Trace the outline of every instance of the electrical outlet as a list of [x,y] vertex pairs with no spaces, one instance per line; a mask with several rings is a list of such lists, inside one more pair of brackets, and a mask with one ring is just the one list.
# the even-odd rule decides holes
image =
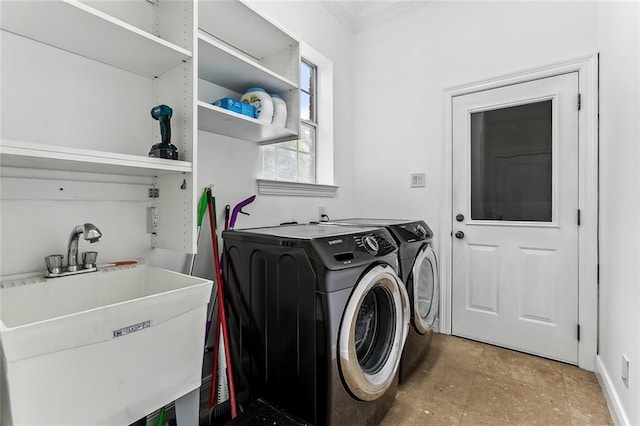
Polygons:
[[624,354],[622,354],[621,375],[622,380],[625,386],[628,388],[628,381],[629,365],[629,361],[628,357]]
[[147,207],[147,233],[151,233],[153,234],[157,233],[158,223],[158,207]]
[[319,205],[318,207],[319,221],[321,222],[327,220],[326,209],[327,208],[323,205]]

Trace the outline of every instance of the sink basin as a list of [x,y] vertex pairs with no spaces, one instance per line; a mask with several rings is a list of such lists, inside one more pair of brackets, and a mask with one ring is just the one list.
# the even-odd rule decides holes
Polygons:
[[133,265],[104,268],[87,274],[55,278],[28,276],[0,281],[1,424],[56,424],[60,425],[115,424],[130,424],[200,386],[207,306],[212,286],[211,281],[181,274],[145,265]]

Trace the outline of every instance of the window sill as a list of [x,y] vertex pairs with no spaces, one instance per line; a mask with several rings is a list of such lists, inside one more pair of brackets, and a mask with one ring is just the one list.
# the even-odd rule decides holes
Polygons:
[[339,187],[335,185],[281,181],[261,179],[257,179],[258,189],[258,193],[261,195],[299,196],[314,197],[335,197]]

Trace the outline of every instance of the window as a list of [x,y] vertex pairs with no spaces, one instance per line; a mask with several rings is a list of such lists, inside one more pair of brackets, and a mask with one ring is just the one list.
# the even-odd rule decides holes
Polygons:
[[263,195],[290,195],[331,197],[335,196],[338,187],[333,183],[333,64],[325,57],[301,41],[300,50],[303,59],[300,65],[300,140],[276,143],[262,146],[262,176],[257,180],[259,193]]
[[316,183],[316,144],[317,122],[316,114],[317,108],[316,103],[317,67],[304,59],[300,66],[300,139],[270,145],[263,147],[262,164],[263,178],[267,179],[282,180],[306,183]]

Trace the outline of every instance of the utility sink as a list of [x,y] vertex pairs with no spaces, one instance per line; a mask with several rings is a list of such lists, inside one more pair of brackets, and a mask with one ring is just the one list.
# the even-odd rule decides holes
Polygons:
[[55,278],[25,276],[0,281],[1,425],[47,425],[130,424],[200,386],[207,309],[212,285],[211,281],[140,264],[104,268],[92,273]]

